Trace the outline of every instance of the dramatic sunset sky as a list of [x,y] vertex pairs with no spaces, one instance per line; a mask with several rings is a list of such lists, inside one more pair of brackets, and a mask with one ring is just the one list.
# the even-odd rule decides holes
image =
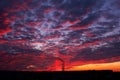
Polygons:
[[61,70],[62,60],[65,64],[65,68],[67,71],[76,70],[107,70],[120,71],[120,0],[0,0],[0,70],[6,70],[29,71],[52,71]]

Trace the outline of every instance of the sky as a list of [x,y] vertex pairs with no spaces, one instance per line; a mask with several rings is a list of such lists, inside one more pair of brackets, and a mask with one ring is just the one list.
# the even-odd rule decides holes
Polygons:
[[[93,65],[97,64],[101,65],[101,70],[102,68],[103,70],[102,65],[107,65],[108,63],[113,64],[118,61],[118,64],[115,64],[117,68],[115,71],[120,71],[120,68],[118,69],[120,62],[119,64],[120,58],[120,15],[119,17],[120,11],[120,1],[118,0],[17,0],[19,1],[13,0],[0,0],[0,58],[0,70],[6,70],[29,71],[53,71],[60,70],[62,64],[61,60],[63,61],[65,65],[65,69],[69,69],[73,68],[74,69],[80,70],[81,69],[77,67],[88,65]],[[93,68],[97,70],[97,67]],[[74,68],[72,67],[76,66],[76,68]],[[88,70],[91,68],[87,68]],[[83,68],[86,69],[86,67]],[[113,70],[113,68],[110,69]]]

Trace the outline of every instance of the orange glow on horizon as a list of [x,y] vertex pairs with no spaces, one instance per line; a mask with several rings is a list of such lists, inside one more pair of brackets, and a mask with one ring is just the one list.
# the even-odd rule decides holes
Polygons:
[[66,70],[68,71],[75,71],[82,70],[80,71],[85,70],[113,70],[115,72],[120,72],[120,61],[118,62],[106,63],[94,64],[90,64],[79,66],[74,66],[69,69]]

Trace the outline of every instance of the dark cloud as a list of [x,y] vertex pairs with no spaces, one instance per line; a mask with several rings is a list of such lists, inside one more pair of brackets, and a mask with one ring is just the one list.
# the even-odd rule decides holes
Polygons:
[[[110,43],[111,47],[107,47],[105,46],[101,47],[95,51],[92,51],[91,48],[87,48],[77,52],[79,53],[72,59],[70,60],[73,61],[80,61],[78,60],[83,61],[89,61],[100,60],[104,59],[102,60],[107,59],[111,59],[109,58],[120,56],[119,52],[120,54],[120,50],[118,49],[120,49],[119,44],[120,46],[120,42],[113,42],[115,43]],[[109,60],[108,61],[109,63]]]

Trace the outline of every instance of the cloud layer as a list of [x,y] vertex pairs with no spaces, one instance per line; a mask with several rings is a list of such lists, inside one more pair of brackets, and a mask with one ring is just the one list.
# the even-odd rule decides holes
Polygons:
[[[22,70],[28,70],[28,66],[32,65],[32,68],[35,68],[35,70],[55,70],[51,68],[55,63],[56,57],[58,57],[64,60],[67,68],[74,65],[78,65],[91,63],[112,62],[119,61],[120,59],[120,24],[120,15],[119,17],[120,11],[120,5],[119,7],[120,1],[116,0],[99,0],[101,1],[95,0],[60,0],[21,0],[16,2],[15,0],[1,0],[0,3],[0,12],[1,10],[0,17],[0,52],[1,52],[0,56],[2,57],[0,61],[0,69],[7,69],[7,65],[12,66],[8,69],[13,70],[11,69]],[[31,59],[33,61],[28,61]]]

